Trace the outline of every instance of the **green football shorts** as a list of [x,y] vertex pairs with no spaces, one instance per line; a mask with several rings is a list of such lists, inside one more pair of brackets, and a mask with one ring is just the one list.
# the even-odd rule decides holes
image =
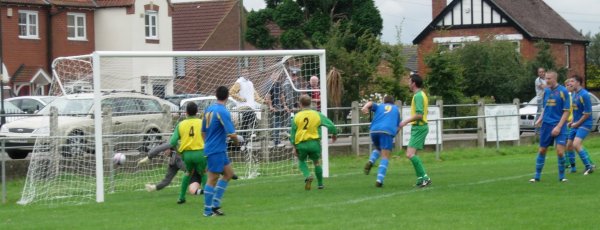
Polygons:
[[298,157],[300,161],[306,161],[307,157],[314,161],[319,160],[321,156],[321,144],[319,140],[309,140],[300,143],[296,145],[296,148],[298,153]]
[[416,149],[419,150],[423,149],[425,141],[427,135],[429,130],[427,125],[415,126],[414,124],[411,128],[411,135],[410,140],[408,146]]

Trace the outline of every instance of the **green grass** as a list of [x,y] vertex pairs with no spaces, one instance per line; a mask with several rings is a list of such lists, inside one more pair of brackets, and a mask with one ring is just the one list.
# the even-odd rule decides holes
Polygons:
[[[202,197],[187,196],[188,203],[177,205],[177,188],[169,188],[160,192],[148,193],[144,191],[107,194],[105,203],[51,207],[43,205],[20,206],[14,203],[19,199],[23,181],[8,182],[8,203],[0,205],[0,229],[181,229],[185,228],[220,229],[482,229],[576,229],[593,228],[600,223],[597,214],[600,172],[584,177],[581,173],[581,164],[578,159],[579,173],[567,175],[569,183],[558,183],[556,160],[553,148],[549,153],[541,183],[531,184],[526,181],[531,178],[535,166],[536,146],[504,147],[497,153],[494,149],[460,149],[442,152],[442,161],[434,161],[434,153],[428,152],[423,154],[424,163],[433,181],[432,187],[420,190],[411,186],[416,182],[411,163],[398,153],[394,154],[383,189],[374,187],[376,167],[369,176],[362,175],[362,169],[367,157],[337,157],[330,160],[331,177],[325,180],[326,190],[303,191],[303,179],[300,175],[294,176],[233,181],[224,197],[223,208],[228,215],[224,217],[206,218],[201,216],[203,203]],[[594,137],[587,140],[586,144],[596,162],[600,162],[600,138]]]

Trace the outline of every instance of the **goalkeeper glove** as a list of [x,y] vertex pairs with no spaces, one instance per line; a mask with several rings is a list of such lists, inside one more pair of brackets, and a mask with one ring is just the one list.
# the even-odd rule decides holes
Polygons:
[[143,158],[137,162],[137,166],[140,166],[146,164],[150,161],[150,160],[147,156]]

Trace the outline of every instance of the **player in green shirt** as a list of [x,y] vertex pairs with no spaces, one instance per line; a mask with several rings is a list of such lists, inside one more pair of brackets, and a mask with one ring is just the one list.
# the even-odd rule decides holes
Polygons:
[[300,105],[301,111],[296,114],[293,118],[291,131],[290,142],[294,147],[294,153],[298,156],[299,162],[299,167],[305,179],[305,190],[310,190],[313,178],[310,174],[306,161],[308,157],[313,161],[315,174],[317,178],[318,185],[318,189],[323,189],[323,172],[319,160],[321,156],[321,131],[320,126],[325,126],[332,135],[332,141],[335,142],[337,138],[337,130],[332,121],[323,114],[312,109],[310,109],[311,99],[309,96],[304,95],[300,97]]
[[431,180],[427,174],[420,158],[416,155],[417,151],[423,149],[426,137],[429,131],[427,122],[428,106],[428,97],[422,90],[423,80],[419,75],[415,74],[410,76],[409,87],[414,93],[411,104],[411,113],[410,117],[401,122],[400,126],[401,128],[411,123],[411,136],[406,153],[407,158],[411,161],[415,170],[417,177],[416,186],[421,187],[425,187],[431,184]]

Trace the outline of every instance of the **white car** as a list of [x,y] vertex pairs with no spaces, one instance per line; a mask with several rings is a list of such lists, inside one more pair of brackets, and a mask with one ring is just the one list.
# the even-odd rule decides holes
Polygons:
[[55,99],[57,97],[53,96],[18,96],[20,97],[15,97],[6,99],[6,101],[12,103],[23,111],[30,114],[34,113],[40,110]]
[[[65,95],[57,98],[37,113],[44,116],[29,117],[8,123],[0,127],[0,136],[10,138],[6,143],[6,153],[13,159],[23,159],[33,150],[38,138],[48,137],[50,132],[49,122],[50,108],[55,107],[58,111],[58,120],[57,135],[66,138],[60,138],[58,144],[60,153],[65,157],[87,153],[94,153],[94,120],[93,113],[94,95],[90,93]],[[167,105],[158,97],[134,93],[113,92],[115,93],[103,93],[101,100],[103,109],[110,106],[112,110],[111,120],[112,137],[115,151],[135,149],[145,152],[162,141],[161,133],[171,131],[171,113],[162,111]],[[50,143],[39,142],[44,146]]]
[[[527,131],[531,132],[535,131],[534,120],[537,109],[537,97],[532,98],[523,108],[519,109],[520,119],[519,123],[521,132],[527,132]],[[593,122],[592,131],[598,131],[598,125],[600,122],[600,100],[594,95],[590,93],[590,97],[592,104],[592,112]]]

